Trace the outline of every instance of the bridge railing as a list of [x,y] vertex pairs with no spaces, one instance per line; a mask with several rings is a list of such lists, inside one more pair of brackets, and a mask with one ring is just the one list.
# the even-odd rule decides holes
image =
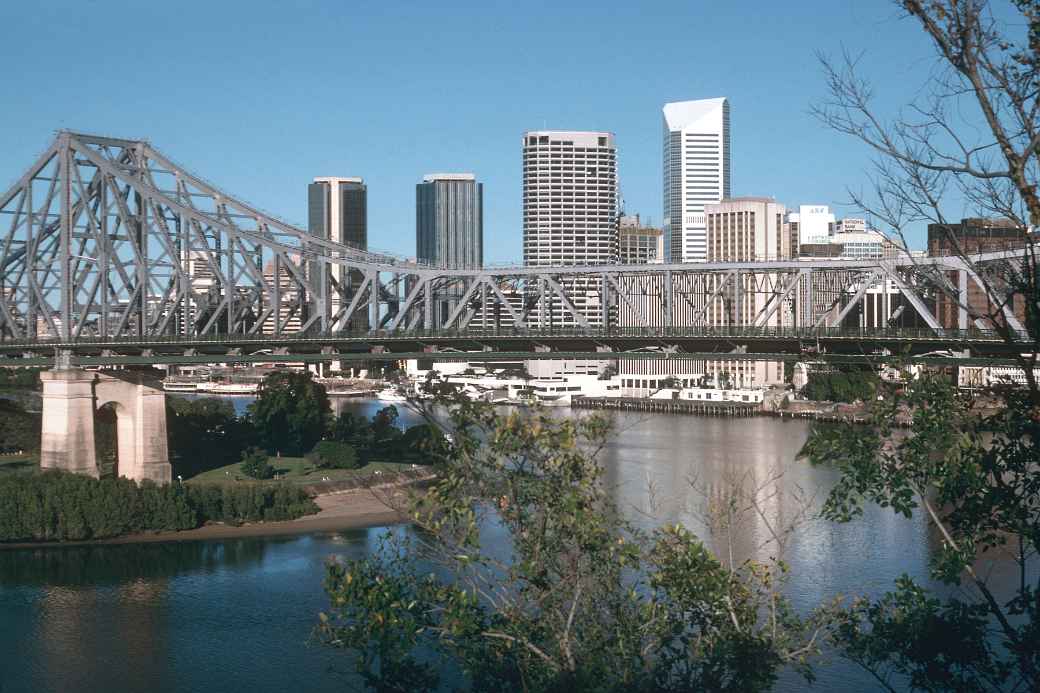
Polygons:
[[[526,340],[595,339],[679,339],[761,340],[766,339],[833,340],[877,340],[939,342],[999,342],[1005,339],[997,330],[973,328],[967,330],[894,327],[878,328],[812,327],[673,326],[669,327],[613,327],[599,328],[561,327],[532,328],[510,327],[473,327],[465,329],[417,329],[405,331],[373,330],[349,330],[330,332],[309,331],[277,335],[254,333],[221,333],[193,336],[171,335],[142,336],[134,335],[106,336],[83,336],[70,340],[52,337],[0,341],[0,351],[74,348],[92,346],[100,347],[180,345],[188,346],[213,344],[271,346],[280,344],[385,341],[419,341],[437,339],[478,340],[485,338],[507,339],[513,337]],[[1015,343],[1034,346],[1037,342],[1025,331],[1013,335]]]

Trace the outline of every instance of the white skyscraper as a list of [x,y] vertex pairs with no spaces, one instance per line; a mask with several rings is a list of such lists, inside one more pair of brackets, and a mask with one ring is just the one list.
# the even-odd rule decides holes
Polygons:
[[730,112],[728,98],[715,98],[668,103],[663,107],[663,214],[666,251],[671,262],[704,261],[707,257],[707,237],[704,207],[730,196]]

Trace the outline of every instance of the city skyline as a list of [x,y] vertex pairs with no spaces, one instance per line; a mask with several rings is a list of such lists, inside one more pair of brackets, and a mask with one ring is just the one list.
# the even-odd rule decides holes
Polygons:
[[[10,8],[0,26],[0,55],[16,61],[31,51],[27,41],[45,25],[55,47],[11,76],[10,93],[33,93],[42,82],[61,98],[15,99],[0,116],[0,187],[8,187],[20,173],[16,162],[32,159],[59,128],[146,137],[162,149],[179,152],[185,164],[304,229],[307,205],[298,193],[300,183],[318,175],[362,175],[370,185],[370,247],[412,256],[414,215],[409,203],[416,177],[430,170],[472,170],[485,185],[485,262],[518,261],[522,255],[520,180],[514,138],[529,129],[610,130],[618,139],[620,190],[627,211],[661,225],[660,109],[665,102],[726,94],[734,107],[733,195],[770,195],[787,205],[828,204],[840,217],[856,214],[838,204],[847,198],[845,186],[864,187],[870,152],[821,128],[806,112],[824,96],[824,81],[814,51],[839,52],[844,41],[862,43],[863,32],[886,39],[886,51],[868,51],[863,62],[878,79],[880,104],[899,101],[912,90],[917,72],[933,62],[927,47],[912,41],[913,26],[848,4],[808,3],[794,7],[755,6],[751,23],[738,10],[687,4],[646,8],[553,8],[557,28],[579,21],[589,29],[563,43],[561,31],[537,20],[541,10],[503,12],[478,5],[446,11],[361,8],[351,13],[332,6],[310,14],[260,2],[244,15],[227,8],[198,5],[212,20],[208,30],[191,21],[193,2],[176,11],[158,6],[143,9],[151,23],[168,27],[181,54],[178,71],[171,71],[163,57],[175,47],[162,35],[152,51],[124,62],[126,47],[108,43],[87,54],[75,50],[75,37],[95,26],[116,30],[127,19],[109,7],[58,2],[43,10]],[[324,38],[349,34],[355,55],[377,67],[352,78],[351,89],[340,95],[327,89],[338,76],[339,43]],[[126,80],[159,82],[168,98],[158,100],[112,99]],[[626,44],[625,58],[608,51],[593,74],[587,71],[589,57],[605,38]],[[461,30],[455,21],[463,15],[496,28],[484,36]],[[281,37],[292,50],[270,55],[255,36]],[[694,45],[682,40],[693,25],[711,39]],[[302,109],[319,87],[324,98],[320,110]],[[718,45],[747,45],[750,50],[718,54]],[[395,108],[402,88],[408,89],[407,109]],[[212,79],[184,82],[187,73],[212,75]],[[439,68],[419,75],[415,66],[428,63]],[[427,34],[450,36],[452,42],[432,41]],[[913,240],[923,248],[924,226]],[[238,31],[219,31],[233,21]],[[109,66],[122,64],[118,78]],[[551,51],[525,50],[531,44]]]

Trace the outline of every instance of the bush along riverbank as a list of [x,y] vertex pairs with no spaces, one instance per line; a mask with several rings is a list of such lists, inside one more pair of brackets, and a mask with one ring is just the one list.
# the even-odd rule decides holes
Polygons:
[[291,520],[318,512],[319,508],[305,490],[293,486],[256,484],[239,486],[191,485],[176,484],[161,486],[147,481],[139,484],[124,478],[95,478],[60,472],[0,476],[0,542],[80,541],[112,538],[130,534],[194,529],[208,522],[222,522],[233,525],[247,522]]

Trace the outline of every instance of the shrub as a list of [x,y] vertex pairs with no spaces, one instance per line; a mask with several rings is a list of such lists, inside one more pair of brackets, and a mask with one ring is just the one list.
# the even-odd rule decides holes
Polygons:
[[268,460],[268,454],[262,449],[255,447],[250,447],[242,453],[242,462],[240,466],[242,473],[249,477],[260,480],[271,479],[274,475],[274,469]]
[[440,428],[427,423],[411,426],[396,442],[399,461],[417,464],[435,464],[444,460],[445,456],[450,452],[450,445]]
[[317,467],[325,469],[358,469],[361,465],[360,459],[354,447],[348,444],[331,440],[325,440],[317,443],[311,452],[307,454],[307,459]]
[[195,485],[172,484],[160,486],[148,481],[139,484],[124,478],[99,479],[57,471],[0,477],[0,542],[90,540],[151,531],[174,531],[194,528],[207,521],[218,521],[231,523],[288,520],[317,512],[318,507],[302,488],[292,486],[255,484],[238,486]]
[[5,399],[0,399],[0,452],[35,451],[39,449],[40,440],[41,420],[40,414],[26,412],[22,406],[16,402]]

